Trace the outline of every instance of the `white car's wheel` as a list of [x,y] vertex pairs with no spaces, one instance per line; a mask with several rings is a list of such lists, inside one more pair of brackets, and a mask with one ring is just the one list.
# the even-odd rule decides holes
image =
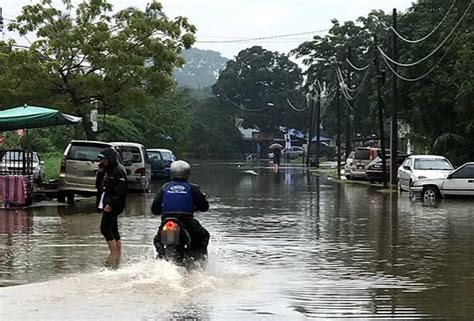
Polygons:
[[422,194],[423,200],[428,201],[434,201],[438,199],[439,195],[438,190],[434,187],[430,186],[423,188]]

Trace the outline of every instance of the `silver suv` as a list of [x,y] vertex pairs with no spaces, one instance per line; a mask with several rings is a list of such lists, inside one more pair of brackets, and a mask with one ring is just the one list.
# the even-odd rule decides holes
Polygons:
[[99,161],[97,155],[106,148],[114,148],[112,144],[98,141],[86,141],[74,140],[69,143],[65,150],[62,158],[58,183],[58,201],[64,202],[66,198],[69,203],[73,203],[75,194],[86,196],[93,196],[97,195],[96,180],[96,175]]

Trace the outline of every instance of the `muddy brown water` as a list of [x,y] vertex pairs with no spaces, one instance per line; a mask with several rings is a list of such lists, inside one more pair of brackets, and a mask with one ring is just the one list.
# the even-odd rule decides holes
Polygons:
[[[446,200],[438,204],[428,206],[418,201],[412,202],[405,193],[400,196],[381,193],[367,186],[335,183],[328,178],[309,175],[300,167],[284,168],[276,175],[267,165],[201,162],[193,164],[192,178],[209,196],[211,211],[197,216],[212,234],[209,263],[202,269],[187,271],[166,262],[155,260],[151,241],[160,219],[149,212],[153,195],[130,195],[125,213],[119,219],[125,252],[118,267],[108,265],[106,245],[99,232],[100,215],[95,212],[93,199],[81,199],[73,207],[54,202],[42,202],[29,209],[0,210],[0,320],[99,320],[226,319],[268,319],[295,320],[337,318],[380,319],[473,318],[474,314],[474,204],[472,200]],[[153,191],[157,190],[162,182],[156,182]]]

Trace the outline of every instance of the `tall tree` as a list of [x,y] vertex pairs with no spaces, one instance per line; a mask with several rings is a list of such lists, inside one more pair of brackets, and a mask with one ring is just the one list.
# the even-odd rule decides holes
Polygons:
[[149,96],[160,96],[173,87],[172,73],[176,66],[182,66],[183,60],[179,55],[183,48],[188,48],[193,44],[195,28],[183,17],[169,19],[158,2],[153,1],[143,10],[128,8],[113,14],[111,4],[104,0],[87,0],[74,7],[71,0],[62,0],[65,9],[53,8],[51,0],[41,0],[38,4],[24,6],[22,12],[8,28],[22,35],[33,32],[37,37],[29,49],[29,63],[23,65],[24,72],[20,75],[26,75],[64,102],[65,109],[83,117],[83,128],[88,138],[94,138],[88,118],[91,107],[91,100],[97,100],[108,113],[115,113],[133,104],[140,104]]
[[182,56],[186,62],[183,67],[175,71],[175,78],[179,87],[187,87],[195,89],[199,89],[212,86],[217,81],[220,71],[224,69],[228,59],[223,57],[219,52],[208,50],[203,50],[195,48],[192,48],[187,50],[183,51]]
[[228,61],[226,67],[221,73],[216,83],[213,87],[213,93],[219,96],[222,101],[235,106],[235,115],[244,118],[244,127],[259,127],[262,131],[270,133],[279,133],[278,126],[283,126],[304,129],[305,125],[304,116],[301,112],[297,112],[289,106],[287,99],[298,105],[304,105],[304,98],[301,91],[303,79],[301,71],[297,64],[289,60],[288,56],[274,52],[266,50],[259,46],[254,47],[243,50],[239,53],[235,60]]

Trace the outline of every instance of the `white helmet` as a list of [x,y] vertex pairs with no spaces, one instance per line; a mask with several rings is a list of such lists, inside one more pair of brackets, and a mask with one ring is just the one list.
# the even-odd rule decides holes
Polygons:
[[178,160],[171,163],[170,170],[170,175],[171,179],[179,178],[187,180],[189,177],[191,169],[189,163],[186,162],[181,160]]

